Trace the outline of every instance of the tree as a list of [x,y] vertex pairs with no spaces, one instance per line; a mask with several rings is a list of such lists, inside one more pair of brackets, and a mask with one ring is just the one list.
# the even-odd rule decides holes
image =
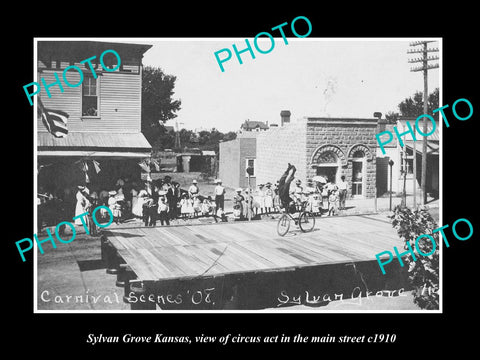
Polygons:
[[173,98],[176,76],[166,74],[159,68],[147,66],[143,69],[142,76],[142,96],[141,119],[141,127],[142,133],[153,147],[160,137],[166,133],[162,131],[163,125],[167,120],[173,119],[178,115],[174,113],[181,109],[181,100],[174,100]]
[[162,151],[166,149],[173,149],[175,144],[175,135],[174,131],[167,131],[166,127],[160,126],[159,133],[157,137],[153,142],[152,147],[154,151]]
[[399,118],[399,114],[392,111],[390,111],[385,114],[385,118],[389,124],[396,124],[396,123]]
[[[404,117],[411,117],[416,118],[423,114],[423,92],[418,91],[411,97],[407,98],[398,105],[400,111],[400,115]],[[439,88],[437,88],[428,96],[428,114],[433,116],[437,121],[438,117],[438,112],[434,114],[433,110],[439,108]]]
[[[408,270],[408,277],[412,290],[414,301],[420,308],[430,310],[435,310],[439,308],[439,246],[440,240],[438,232],[434,233],[432,232],[437,229],[437,225],[434,219],[426,209],[422,208],[413,211],[406,207],[396,206],[392,215],[388,217],[392,220],[392,225],[397,231],[400,238],[404,243],[404,250],[415,249],[429,256],[422,256],[418,253],[416,261],[410,256],[401,258],[406,263]],[[435,242],[435,249],[431,241],[425,241],[424,234],[428,234]],[[421,236],[423,236],[422,241],[415,241]],[[431,289],[425,293],[426,288]]]
[[[385,114],[385,118],[387,121],[387,123],[396,124],[396,121],[401,117],[405,117],[416,118],[423,114],[423,92],[418,91],[411,97],[405,98],[398,106],[400,113],[396,112],[390,111]],[[428,114],[432,116],[436,120],[438,120],[438,112],[434,113],[433,114],[433,110],[439,108],[439,88],[437,88],[429,95],[428,102]]]
[[223,141],[228,141],[236,139],[237,134],[236,133],[236,132],[231,131],[226,133],[225,132],[223,139]]

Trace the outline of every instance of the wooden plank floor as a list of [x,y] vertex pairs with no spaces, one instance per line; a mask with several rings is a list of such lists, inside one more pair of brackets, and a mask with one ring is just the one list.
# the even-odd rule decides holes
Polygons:
[[276,229],[277,221],[261,221],[182,226],[122,228],[111,228],[106,231],[107,238],[141,280],[152,280],[175,279],[261,271],[276,271],[307,266],[349,262],[375,260],[375,254],[399,246],[401,242],[385,215],[364,215],[358,216],[316,218],[315,231],[303,234],[292,222],[289,234],[284,237],[278,236]]

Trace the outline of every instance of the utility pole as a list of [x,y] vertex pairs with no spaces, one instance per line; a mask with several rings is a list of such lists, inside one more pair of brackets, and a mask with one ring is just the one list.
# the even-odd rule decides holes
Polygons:
[[[181,149],[181,145],[179,129],[179,124],[177,120],[175,123],[175,143],[174,148],[177,149]],[[183,125],[183,123],[179,123],[182,125]]]
[[[439,56],[428,56],[428,52],[438,52],[439,48],[428,48],[427,44],[434,41],[417,41],[410,43],[410,47],[422,46],[422,49],[411,49],[406,52],[410,54],[415,53],[421,53],[423,58],[417,58],[408,60],[409,63],[421,62],[422,66],[411,68],[411,72],[423,71],[424,81],[424,90],[423,113],[428,115],[428,70],[440,67],[437,63],[433,64],[429,64],[428,61],[438,60]],[[427,163],[427,137],[423,136],[422,153],[422,166],[421,181],[422,205],[425,205],[427,200],[426,185]],[[414,144],[414,179],[416,178],[416,156],[415,141]],[[423,122],[423,133],[428,134],[427,121],[424,117]],[[414,187],[416,186],[416,180],[415,180]],[[415,204],[416,199],[414,199]]]

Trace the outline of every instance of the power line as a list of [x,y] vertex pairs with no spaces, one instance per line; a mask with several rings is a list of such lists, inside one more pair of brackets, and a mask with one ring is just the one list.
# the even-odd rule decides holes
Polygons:
[[[428,70],[440,67],[438,63],[432,64],[427,63],[430,61],[435,61],[440,58],[437,56],[428,56],[428,52],[438,52],[439,48],[428,48],[428,44],[435,41],[415,41],[408,44],[412,47],[421,46],[421,49],[411,49],[407,50],[407,54],[420,53],[424,55],[420,58],[416,58],[408,60],[409,63],[421,62],[422,66],[413,67],[409,71],[414,72],[423,71],[424,81],[424,93],[423,91],[424,99],[423,110],[424,114],[428,114]],[[421,181],[422,203],[424,206],[427,200],[426,187],[427,159],[427,137],[424,135],[422,146],[422,164]],[[414,178],[413,186],[414,208],[416,208],[416,179],[417,171],[416,156],[417,158],[416,149],[416,140],[413,143],[413,154],[414,152],[413,161],[413,180]],[[423,122],[423,133],[428,134],[427,121],[424,117]]]

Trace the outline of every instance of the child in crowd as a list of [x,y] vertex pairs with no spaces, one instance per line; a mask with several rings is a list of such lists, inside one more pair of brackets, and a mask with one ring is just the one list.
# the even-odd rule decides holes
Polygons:
[[180,202],[181,214],[182,218],[184,219],[191,218],[193,214],[193,205],[192,200],[188,197],[186,193],[184,193]]
[[269,214],[273,211],[274,202],[274,198],[275,194],[272,188],[271,187],[272,184],[269,182],[265,185],[264,200],[265,211],[268,215]]
[[233,199],[234,200],[233,211],[234,216],[235,220],[243,220],[243,211],[245,198],[242,194],[242,190],[243,189],[240,188],[236,189],[236,194]]
[[160,192],[159,190],[158,209],[159,219],[161,223],[162,227],[164,224],[169,225],[170,225],[169,218],[168,214],[169,208],[167,200],[166,195],[167,192],[165,190],[161,190]]
[[277,181],[273,188],[274,194],[273,202],[274,210],[276,213],[280,212],[281,207],[281,203],[279,193],[278,186],[279,182]]
[[197,195],[196,194],[193,198],[193,209],[194,217],[197,217],[202,211],[202,201],[201,201],[199,196]]
[[322,202],[321,197],[322,197],[320,193],[316,191],[312,191],[314,192],[311,194],[312,198],[311,203],[312,201],[312,208],[311,212],[315,214],[321,215],[322,209]]
[[253,208],[254,216],[256,216],[259,214],[261,214],[264,206],[263,191],[262,189],[263,185],[258,185],[256,189],[253,194],[252,206]]
[[329,205],[328,216],[336,215],[337,213],[337,203],[338,199],[337,190],[332,190],[330,194],[328,199],[329,201]]
[[205,198],[202,203],[201,210],[202,208],[202,214],[203,216],[207,216],[213,214],[215,214],[214,209],[215,211],[213,204],[211,196],[208,196],[208,198]]

